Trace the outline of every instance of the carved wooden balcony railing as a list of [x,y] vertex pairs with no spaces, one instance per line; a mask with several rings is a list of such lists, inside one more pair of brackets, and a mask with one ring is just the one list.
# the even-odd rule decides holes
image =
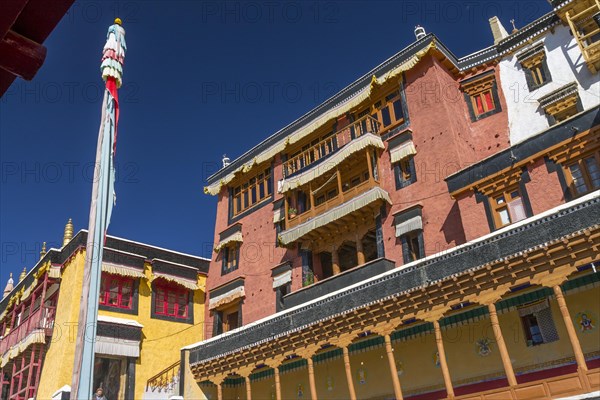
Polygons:
[[39,329],[44,329],[46,336],[51,335],[55,317],[56,307],[44,306],[36,309],[15,327],[4,337],[0,341],[0,355],[4,354],[9,349],[24,339],[32,332]]
[[283,163],[283,171],[285,178],[307,168],[334,153],[351,141],[367,133],[378,134],[380,130],[381,123],[369,115],[367,115],[327,137],[298,154]]
[[600,16],[600,0],[588,0],[571,3],[574,5],[565,14],[565,18],[588,66],[592,73],[597,73],[600,68],[600,28],[599,24]]

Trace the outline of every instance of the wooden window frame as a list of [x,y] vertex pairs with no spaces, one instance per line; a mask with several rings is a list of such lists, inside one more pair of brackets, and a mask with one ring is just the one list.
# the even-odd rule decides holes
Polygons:
[[[387,131],[405,123],[407,121],[405,101],[403,94],[403,89],[401,85],[393,90],[388,90],[385,94],[375,99],[372,103],[369,113],[372,117],[381,123],[380,134],[384,131]],[[383,115],[386,109],[389,117],[389,124],[385,125]],[[356,120],[365,115],[366,110],[362,110],[356,114]],[[397,115],[396,103],[399,102],[401,117],[400,119]]]
[[[193,292],[185,288],[175,284],[171,284],[164,282],[153,283],[152,313],[153,317],[157,317],[176,321],[189,322],[193,313],[193,309],[191,306],[193,296]],[[180,305],[179,299],[185,296],[185,311],[184,315],[179,315]],[[171,294],[175,295],[175,301],[173,304],[173,312],[169,311],[169,295]]]
[[246,211],[256,206],[266,200],[271,198],[273,191],[273,186],[272,182],[273,170],[271,166],[262,169],[253,176],[248,179],[244,182],[236,186],[231,189],[231,217],[237,217]]
[[[597,167],[600,168],[600,147],[590,152],[585,153],[574,160],[571,160],[563,165],[563,171],[567,185],[572,196],[572,198],[577,198],[599,189],[600,186],[594,186],[592,178],[586,160],[590,158],[594,159]],[[578,192],[574,184],[574,181],[570,167],[577,164],[581,173],[587,190],[581,193]]]
[[[502,111],[494,71],[493,71],[482,74],[484,75],[472,78],[471,78],[461,82],[461,89],[464,93],[464,96],[472,123]],[[488,94],[493,106],[491,108],[487,103],[485,94]],[[483,110],[480,112],[478,108],[477,99],[480,99]]]
[[221,275],[225,275],[231,273],[239,268],[239,263],[241,243],[237,242],[233,242],[223,247],[221,251],[222,253],[222,266]]
[[[99,303],[99,307],[106,309],[122,311],[134,311],[134,300],[137,293],[136,286],[136,279],[112,274],[102,273],[101,278],[101,285]],[[109,303],[111,283],[117,282],[117,303],[113,304]],[[129,306],[123,306],[123,289],[125,284],[130,284],[129,302]]]
[[536,90],[550,82],[552,82],[552,78],[547,62],[545,51],[543,49],[539,50],[536,50],[536,53],[520,61],[520,63],[524,71],[528,88],[530,92]]
[[[241,303],[237,300],[234,304],[229,304],[218,310],[219,316],[218,324],[220,324],[218,331],[220,333],[224,333],[238,328],[242,326],[242,316]],[[229,324],[230,320],[229,317],[236,314],[236,322],[234,327]]]
[[412,262],[425,257],[423,230],[419,229],[400,236],[400,238],[402,245],[402,252],[404,264]]
[[[519,221],[513,221],[510,212],[509,204],[519,198],[521,199],[523,210],[525,214],[525,219],[530,217],[526,203],[527,200],[521,188],[519,185],[509,187],[488,196],[488,202],[490,209],[491,216],[495,229],[499,229]],[[500,214],[500,210],[506,210],[509,219],[509,223],[503,223]],[[505,198],[502,204],[497,201],[501,197]],[[513,197],[514,192],[518,192],[518,197]]]
[[[531,347],[540,345],[545,343],[543,337],[537,318],[534,314],[528,314],[520,317],[520,318],[524,332],[527,347]],[[537,327],[539,332],[537,334],[533,334],[531,330],[533,326],[533,322],[535,322],[535,326]]]
[[408,186],[416,182],[417,181],[417,177],[414,159],[414,156],[411,156],[399,161],[399,162],[393,164],[394,174],[395,178],[396,190],[398,190]]

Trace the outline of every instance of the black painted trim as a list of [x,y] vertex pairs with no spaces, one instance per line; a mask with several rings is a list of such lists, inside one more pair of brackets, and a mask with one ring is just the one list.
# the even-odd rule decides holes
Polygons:
[[99,304],[99,310],[103,310],[113,312],[132,315],[138,315],[139,307],[139,286],[140,278],[131,278],[133,281],[132,307],[131,309],[126,309]]
[[198,279],[198,271],[194,269],[184,265],[178,265],[164,260],[152,259],[152,267],[153,271],[160,272],[195,281]]
[[600,106],[588,110],[573,118],[551,127],[546,131],[504,150],[497,153],[450,176],[445,178],[450,193],[454,192],[470,185],[495,173],[511,166],[516,162],[527,158],[543,151],[550,147],[572,138],[579,132],[584,132],[597,125],[600,124]]
[[556,173],[558,178],[565,201],[571,201],[574,197],[572,192],[567,183],[565,174],[562,165],[556,163],[547,156],[545,156],[544,159],[547,169],[548,173]]
[[283,273],[291,270],[292,266],[290,261],[286,261],[272,268],[271,273],[271,277],[274,277]]
[[[502,107],[500,103],[499,98],[496,79],[494,77],[494,81],[492,85],[492,97],[495,105],[494,109],[482,114],[476,115],[471,99],[470,95],[466,93],[463,94],[469,113],[472,122],[476,122],[483,119],[502,111]],[[479,79],[483,76],[492,75],[488,73],[484,73],[477,76],[468,80]],[[488,72],[494,73],[494,70]],[[463,84],[463,82],[460,83]]]
[[190,352],[190,364],[195,364],[249,346],[254,346],[275,336],[287,334],[315,323],[389,297],[390,296],[407,295],[414,290],[436,284],[438,281],[450,279],[453,275],[464,274],[472,270],[478,270],[488,263],[515,255],[540,245],[578,232],[595,224],[600,211],[600,198],[595,198],[562,210],[515,228],[510,229],[481,241],[445,251],[436,256],[421,260],[412,267],[396,269],[374,279],[318,301],[275,316],[209,342],[201,343]]
[[240,223],[235,223],[235,224],[229,227],[223,231],[219,234],[219,239],[222,240],[230,236],[235,233],[243,231],[242,230],[242,224]]
[[412,130],[408,129],[405,129],[400,133],[388,139],[388,150],[390,151],[395,148],[408,141],[413,140],[413,134]]
[[135,386],[136,364],[136,359],[129,357],[127,360],[127,372],[126,381],[125,400],[135,400]]
[[487,221],[490,232],[492,232],[495,230],[495,226],[494,219],[492,213],[491,207],[489,203],[489,198],[483,194],[477,191],[475,194],[476,202],[479,203],[483,203]]
[[417,216],[422,217],[422,205],[416,205],[407,209],[397,212],[393,214],[394,218],[393,225],[399,224]]
[[186,366],[186,357],[185,359],[186,350],[181,350],[180,361],[179,382],[179,388],[178,395],[182,397],[184,396],[185,386],[185,372],[187,366],[189,369],[189,365]]
[[239,287],[244,287],[245,282],[243,276],[232,281],[218,287],[209,291],[209,296],[211,297],[215,297],[226,293]]
[[112,338],[126,340],[130,340],[141,341],[142,337],[142,328],[136,326],[121,324],[111,323],[103,321],[98,321],[97,326],[97,336],[107,337]]

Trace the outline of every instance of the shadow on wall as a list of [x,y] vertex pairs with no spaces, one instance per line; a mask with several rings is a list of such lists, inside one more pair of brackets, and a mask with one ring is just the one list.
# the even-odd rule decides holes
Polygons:
[[466,242],[466,238],[465,234],[462,220],[457,200],[455,200],[452,207],[449,212],[441,228],[441,230],[443,233],[447,244],[454,242],[454,245],[458,245],[462,244]]

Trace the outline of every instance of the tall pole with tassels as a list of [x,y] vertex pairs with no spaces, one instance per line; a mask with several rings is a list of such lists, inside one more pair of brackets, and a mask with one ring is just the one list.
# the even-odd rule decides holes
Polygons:
[[105,82],[105,87],[99,133],[89,218],[89,224],[80,309],[71,393],[71,399],[82,400],[91,399],[93,390],[94,350],[95,346],[102,259],[106,232],[108,227],[115,197],[114,190],[115,171],[114,167],[119,109],[117,90],[122,84],[122,67],[126,51],[125,32],[121,25],[121,20],[117,18],[114,24],[109,27],[101,64],[102,77]]

